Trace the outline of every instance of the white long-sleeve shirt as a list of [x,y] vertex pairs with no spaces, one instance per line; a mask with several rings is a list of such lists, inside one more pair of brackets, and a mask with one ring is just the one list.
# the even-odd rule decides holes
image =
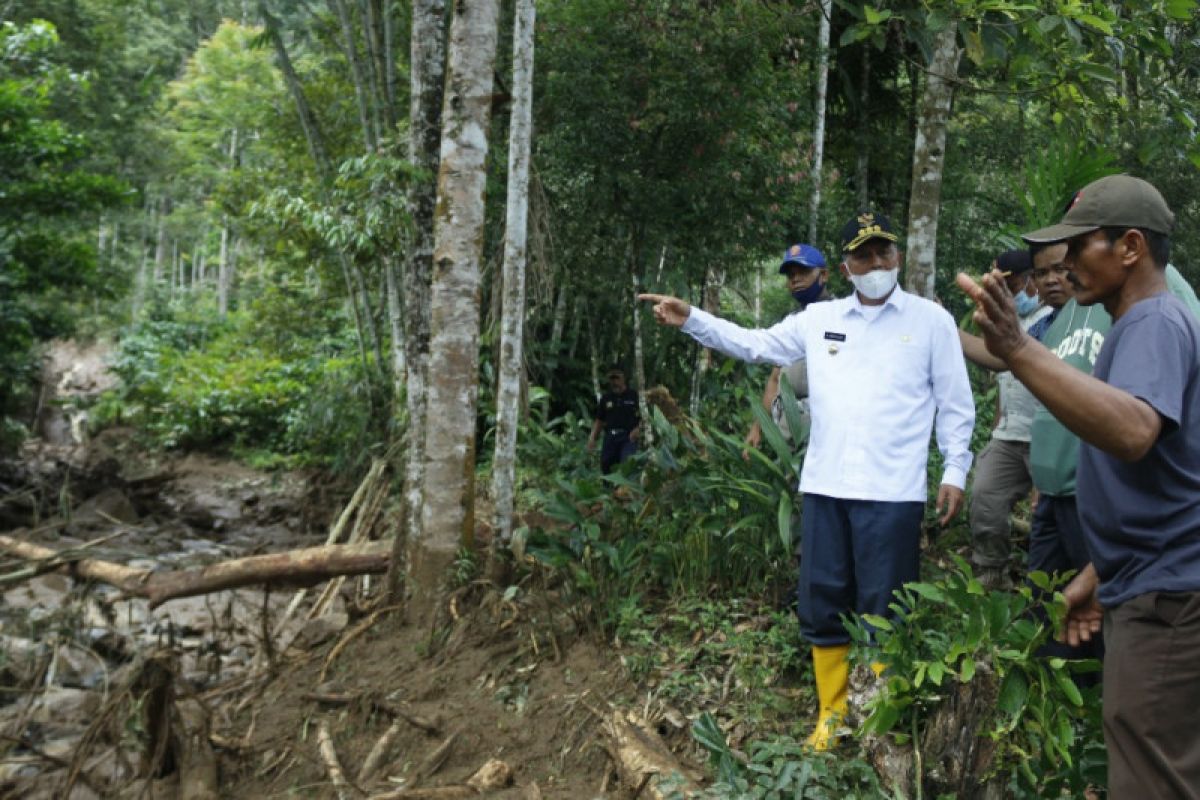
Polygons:
[[926,470],[930,435],[936,418],[937,443],[945,461],[942,482],[962,489],[973,458],[969,449],[975,414],[972,394],[955,323],[943,307],[897,288],[882,306],[863,306],[856,296],[813,305],[768,329],[748,330],[694,307],[681,329],[703,345],[744,361],[784,365],[807,358],[812,423],[808,449],[801,475],[800,491],[845,499],[926,502]]

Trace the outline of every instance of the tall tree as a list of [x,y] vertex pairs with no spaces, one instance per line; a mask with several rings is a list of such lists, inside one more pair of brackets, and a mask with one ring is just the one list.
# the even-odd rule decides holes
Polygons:
[[426,427],[421,539],[414,542],[412,572],[418,609],[432,601],[445,568],[452,563],[457,549],[472,542],[474,530],[474,486],[480,319],[480,279],[485,213],[486,162],[497,38],[498,0],[481,0],[473,3],[455,3],[452,8],[446,87],[442,116],[442,141],[435,217],[434,276],[430,306],[430,362],[438,365],[430,374],[427,397]]
[[409,183],[407,201],[412,220],[413,237],[403,278],[403,288],[406,310],[404,317],[404,345],[406,349],[406,415],[408,420],[404,489],[403,536],[397,537],[389,582],[395,593],[398,586],[406,543],[421,540],[425,458],[427,394],[430,347],[430,304],[434,233],[434,215],[439,167],[446,45],[444,20],[445,0],[413,0],[410,65],[409,162],[422,173]]
[[494,543],[510,541],[512,533],[515,457],[521,393],[525,304],[525,282],[531,138],[535,11],[535,0],[517,0],[513,39],[512,106],[510,128],[505,247],[503,269],[503,296],[497,396],[497,419],[495,449],[492,467],[492,484],[494,503]]
[[813,189],[810,204],[810,212],[808,232],[808,241],[814,243],[818,241],[818,226],[823,177],[822,171],[824,158],[829,58],[832,0],[820,0],[820,15],[818,39],[818,56],[813,165],[812,173]]
[[958,45],[956,25],[948,24],[935,34],[919,111],[913,155],[906,256],[906,285],[908,290],[932,300],[935,293],[937,234],[947,127],[962,50]]

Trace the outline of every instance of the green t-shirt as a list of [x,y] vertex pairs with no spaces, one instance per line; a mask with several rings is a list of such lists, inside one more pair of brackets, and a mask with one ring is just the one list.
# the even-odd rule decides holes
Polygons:
[[[1080,441],[1039,403],[1034,415],[1031,431],[1030,464],[1034,485],[1041,494],[1057,496],[1075,495],[1075,475]],[[1091,373],[1105,336],[1111,326],[1111,318],[1101,305],[1082,307],[1072,298],[1060,311],[1042,339],[1042,343],[1067,363],[1087,373]]]
[[[1056,496],[1070,496],[1075,494],[1075,475],[1078,458],[1079,440],[1039,403],[1034,415],[1031,433],[1030,459],[1033,482],[1039,493]],[[1105,336],[1112,325],[1111,318],[1101,305],[1079,306],[1073,298],[1062,309],[1042,339],[1042,343],[1072,366],[1091,374]],[[1174,266],[1168,264],[1165,274],[1168,290],[1179,299],[1200,319],[1200,303],[1194,290]]]

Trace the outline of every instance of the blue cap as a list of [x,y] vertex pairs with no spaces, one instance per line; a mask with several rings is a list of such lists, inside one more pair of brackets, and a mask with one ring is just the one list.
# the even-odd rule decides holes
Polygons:
[[796,264],[803,267],[816,269],[827,267],[826,262],[821,252],[816,248],[808,244],[801,243],[792,245],[785,252],[782,264],[779,269],[780,274],[787,274],[788,264]]

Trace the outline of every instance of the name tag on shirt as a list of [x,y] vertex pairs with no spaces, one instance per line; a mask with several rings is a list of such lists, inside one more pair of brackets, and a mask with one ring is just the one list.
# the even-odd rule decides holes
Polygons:
[[842,342],[846,342],[846,335],[842,333],[827,331],[824,334],[824,339],[832,341]]

